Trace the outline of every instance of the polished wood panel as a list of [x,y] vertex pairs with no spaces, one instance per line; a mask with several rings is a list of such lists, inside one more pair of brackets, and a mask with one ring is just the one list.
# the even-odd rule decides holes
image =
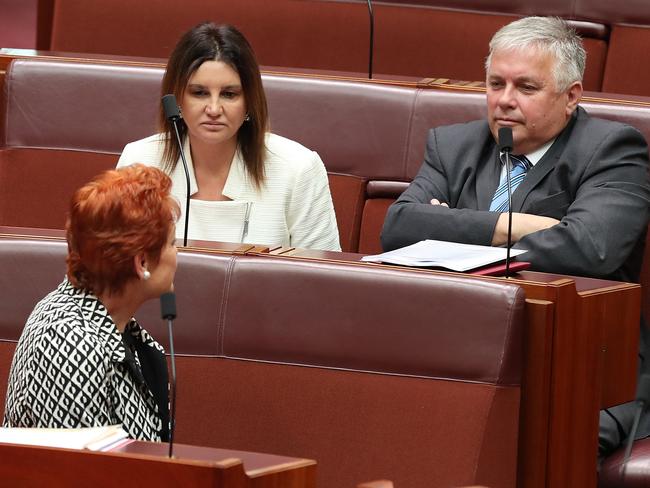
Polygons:
[[[538,487],[595,486],[597,475],[596,462],[599,409],[633,400],[635,392],[641,292],[639,285],[606,280],[524,271],[510,278],[471,276],[475,279],[507,280],[523,287],[527,297],[528,335],[525,341],[529,350],[523,388],[518,487]],[[296,249],[288,249],[280,254],[276,250],[269,258],[277,254],[299,260],[346,263],[352,266],[377,266],[387,268],[396,267],[358,262],[362,256],[358,254]],[[222,243],[203,243],[200,248],[187,248],[196,252],[221,252]],[[413,270],[433,276],[451,274],[445,271]]]
[[[636,383],[636,371],[641,293],[639,285],[603,280],[524,271],[507,280],[525,289],[527,318],[526,357],[521,409],[518,486],[526,488],[563,488],[567,486],[591,487],[596,485],[596,459],[599,409],[634,399]],[[201,253],[231,253],[261,255],[273,260],[279,256],[299,260],[343,263],[351,267],[372,266],[389,269],[396,267],[358,262],[363,255],[297,249],[196,241],[190,241],[185,251]],[[63,231],[0,227],[0,238],[15,238],[19,236],[34,236],[49,239],[63,239]],[[429,270],[412,270],[432,277],[454,273]],[[477,280],[506,280],[506,278],[465,275]]]
[[4,444],[0,444],[0,476],[3,486],[37,486],[60,487],[85,486],[101,487],[186,486],[211,488],[314,488],[316,484],[316,461],[263,454],[179,445],[175,447],[175,456],[171,459],[166,456],[167,444],[135,442],[109,453]]
[[550,409],[551,355],[555,304],[551,301],[530,299],[526,299],[526,329],[524,357],[525,363],[522,382],[522,392],[520,418],[518,477],[521,487],[523,479],[527,488],[541,488],[545,486],[546,478],[546,466],[548,443],[547,435]]

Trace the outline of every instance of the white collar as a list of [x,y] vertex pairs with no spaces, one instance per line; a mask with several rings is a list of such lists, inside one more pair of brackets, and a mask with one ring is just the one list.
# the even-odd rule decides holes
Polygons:
[[[240,149],[236,149],[223,190],[223,195],[233,200],[237,200],[241,195],[242,191],[246,188],[248,176]],[[189,137],[185,137],[183,150],[187,161],[190,184],[190,195],[195,195],[198,191],[198,185],[196,179],[190,146]],[[174,171],[174,173],[178,173],[174,177],[183,182],[183,194],[185,194],[185,176],[182,162],[180,156]]]
[[531,153],[525,155],[530,162],[532,166],[536,165],[542,158],[544,156],[555,140],[554,138],[536,150]]
[[[528,160],[532,166],[536,165],[543,157],[551,146],[555,141],[555,138],[546,143],[536,150],[530,153],[524,155]],[[500,158],[502,165],[505,164],[505,159],[502,157],[504,152],[500,152]]]

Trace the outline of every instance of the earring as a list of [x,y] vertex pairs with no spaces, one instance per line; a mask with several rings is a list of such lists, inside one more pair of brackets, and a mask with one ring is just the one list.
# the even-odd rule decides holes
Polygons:
[[251,120],[251,118],[249,114],[247,113],[244,118],[244,121],[247,122]]
[[143,273],[143,280],[149,280],[151,276],[151,273],[147,270],[145,269]]

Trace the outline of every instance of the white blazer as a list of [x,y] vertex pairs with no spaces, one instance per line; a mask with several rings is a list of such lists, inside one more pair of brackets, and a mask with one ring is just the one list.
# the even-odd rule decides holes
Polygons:
[[[291,140],[270,133],[266,135],[267,157],[265,161],[265,181],[261,189],[257,189],[246,170],[239,150],[233,159],[223,192],[231,201],[206,201],[191,199],[188,235],[190,239],[288,246],[324,250],[340,251],[338,230],[325,167],[318,154]],[[119,160],[117,167],[138,163],[161,168],[164,134],[157,134],[126,145]],[[177,238],[183,238],[186,191],[185,175],[180,159],[170,176],[173,182],[172,193],[180,201],[181,215],[176,230]],[[198,191],[188,138],[185,139],[184,150],[189,168],[191,196]]]

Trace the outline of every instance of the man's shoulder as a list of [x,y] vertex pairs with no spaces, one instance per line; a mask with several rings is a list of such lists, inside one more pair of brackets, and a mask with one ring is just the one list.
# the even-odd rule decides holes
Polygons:
[[592,132],[595,131],[606,133],[607,132],[614,132],[631,129],[641,134],[639,130],[629,124],[613,120],[591,115],[584,107],[578,106],[577,119],[574,129]]
[[449,125],[445,125],[432,128],[429,132],[429,137],[437,139],[438,141],[451,142],[455,145],[465,143],[468,141],[475,142],[492,136],[486,119],[482,119],[463,123],[458,123]]
[[469,159],[476,159],[488,146],[490,147],[495,144],[486,119],[463,123],[441,126],[430,129],[427,142],[427,152],[433,151],[439,154],[442,159],[453,160],[462,155]]
[[642,148],[647,146],[647,142],[643,134],[636,128],[631,125],[621,122],[590,115],[584,108],[579,106],[575,122],[567,135],[566,144],[566,150],[576,150],[582,152],[587,151],[591,148],[595,149],[600,147],[604,144],[622,144]]

